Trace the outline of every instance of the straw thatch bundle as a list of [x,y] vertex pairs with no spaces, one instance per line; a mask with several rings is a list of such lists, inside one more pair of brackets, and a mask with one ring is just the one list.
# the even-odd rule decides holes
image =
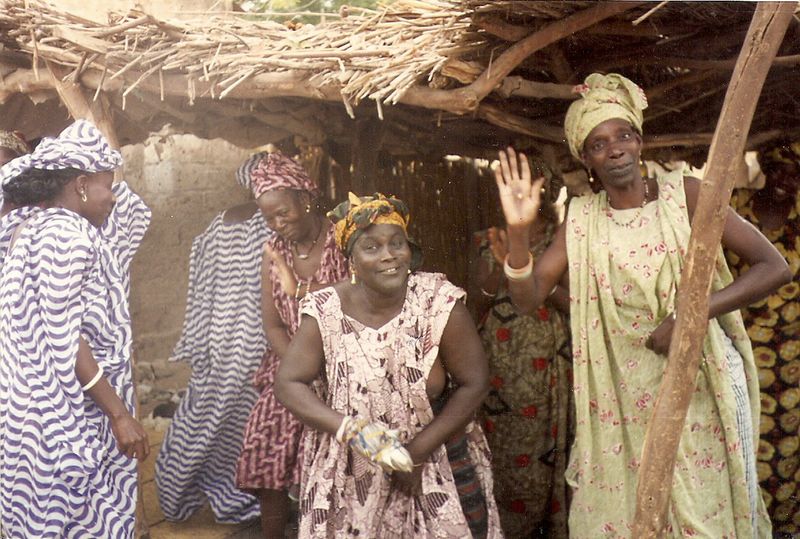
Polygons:
[[455,1],[403,0],[382,11],[350,10],[352,14],[321,26],[289,24],[210,14],[202,19],[162,21],[144,13],[112,14],[108,25],[99,24],[61,11],[40,0],[3,0],[0,4],[0,27],[9,48],[17,48],[32,55],[34,67],[41,59],[74,69],[72,78],[78,80],[87,70],[101,70],[101,84],[120,81],[124,97],[141,85],[157,85],[162,95],[166,92],[165,78],[177,75],[185,77],[185,94],[192,102],[200,95],[223,99],[245,82],[267,73],[291,72],[312,80],[316,87],[336,86],[349,107],[366,98],[396,103],[405,91],[423,77],[432,78],[452,55],[462,54],[475,45],[458,45],[457,40],[469,25]]

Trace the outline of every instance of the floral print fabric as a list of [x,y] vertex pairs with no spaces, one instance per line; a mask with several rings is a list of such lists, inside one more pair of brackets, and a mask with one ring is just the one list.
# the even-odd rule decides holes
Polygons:
[[[574,490],[568,525],[573,538],[629,538],[634,514],[638,472],[645,433],[665,367],[665,358],[644,348],[645,339],[673,309],[690,230],[681,170],[658,177],[659,198],[645,207],[626,210],[611,210],[605,192],[574,199],[569,208],[567,236],[576,413],[576,439],[571,453],[567,477]],[[770,524],[760,496],[753,501],[748,493],[746,458],[737,426],[737,379],[746,378],[752,418],[759,417],[758,387],[752,351],[738,311],[709,321],[701,364],[678,451],[665,532],[670,537],[750,538],[770,536]],[[718,290],[732,281],[720,252],[711,290]],[[729,337],[744,362],[728,361],[725,336]],[[751,510],[751,502],[758,507],[756,516]]]
[[[797,434],[800,423],[800,390],[797,385],[800,380],[800,194],[783,227],[779,229],[764,229],[753,211],[753,190],[739,190],[732,199],[732,205],[742,217],[754,224],[776,247],[787,260],[794,279],[764,300],[743,310],[744,319],[753,345],[761,392],[761,436],[758,448],[758,476],[769,512],[777,532],[793,537],[800,534],[800,512],[797,484],[800,479],[800,439]],[[735,271],[744,272],[748,266],[732,253],[727,255]]]
[[[378,329],[368,327],[343,314],[337,292],[331,287],[313,293],[302,303],[302,314],[313,317],[319,325],[325,353],[324,382],[318,388],[322,401],[338,412],[384,423],[399,432],[404,444],[432,421],[434,416],[426,391],[428,374],[438,356],[440,340],[455,302],[463,298],[464,292],[450,283],[441,274],[415,273],[410,276],[404,306],[397,316]],[[355,537],[386,539],[415,538],[463,539],[471,536],[460,502],[444,445],[437,449],[423,465],[421,495],[410,497],[391,487],[391,477],[374,464],[336,441],[331,435],[307,428],[304,440],[304,461],[300,503],[300,538]],[[480,428],[471,423],[467,428],[468,451],[486,496],[489,517],[488,538],[502,537],[493,497],[488,449]]]
[[[574,418],[571,387],[572,371],[567,318],[555,309],[543,307],[532,315],[520,316],[516,312],[504,285],[493,300],[480,332],[489,361],[491,377],[491,391],[483,406],[484,427],[492,454],[495,495],[504,532],[509,537],[544,536],[555,539],[567,539],[567,487],[564,476],[574,428]],[[477,234],[479,252],[491,271],[496,263],[489,248],[487,232]],[[534,258],[538,257],[552,238],[553,227],[549,227],[545,241],[531,251]]]

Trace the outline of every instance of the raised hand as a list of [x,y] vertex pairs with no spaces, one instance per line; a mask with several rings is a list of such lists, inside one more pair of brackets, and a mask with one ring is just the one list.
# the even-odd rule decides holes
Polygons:
[[277,252],[267,243],[264,246],[264,251],[269,259],[276,267],[278,271],[278,276],[280,281],[281,287],[286,294],[290,296],[294,296],[297,290],[298,283],[291,268],[284,257]]
[[519,159],[513,148],[509,147],[506,151],[501,150],[498,152],[500,165],[494,169],[495,178],[498,188],[502,207],[506,222],[510,226],[529,226],[535,219],[541,203],[541,188],[544,182],[544,176],[531,181],[530,167],[526,156],[520,152]]

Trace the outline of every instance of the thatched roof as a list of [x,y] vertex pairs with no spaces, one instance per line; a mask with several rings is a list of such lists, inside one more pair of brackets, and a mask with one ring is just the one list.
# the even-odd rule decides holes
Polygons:
[[[56,130],[68,120],[59,110],[46,62],[69,81],[79,81],[93,95],[106,94],[122,142],[135,142],[170,122],[174,129],[208,137],[221,137],[246,147],[297,134],[341,154],[365,137],[390,155],[438,158],[445,154],[487,155],[506,143],[548,148],[550,159],[565,155],[560,124],[571,97],[570,89],[592,71],[618,71],[641,83],[651,99],[645,126],[649,151],[703,157],[714,129],[730,74],[755,6],[750,2],[640,2],[428,0],[400,0],[379,11],[353,9],[320,25],[298,25],[233,14],[212,14],[195,20],[167,21],[139,12],[111,15],[107,25],[85,20],[36,0],[0,0],[0,105],[0,127],[24,128],[33,136]],[[790,28],[763,91],[751,132],[751,145],[800,130],[800,102],[795,95],[800,82],[800,23]]]

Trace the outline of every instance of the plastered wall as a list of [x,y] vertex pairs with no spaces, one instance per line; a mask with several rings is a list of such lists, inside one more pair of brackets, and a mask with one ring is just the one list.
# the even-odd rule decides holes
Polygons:
[[133,262],[131,300],[134,334],[134,351],[137,362],[160,362],[168,357],[180,333],[185,307],[189,254],[193,238],[204,230],[216,214],[225,209],[250,199],[250,193],[236,183],[234,175],[236,168],[251,153],[221,140],[206,141],[190,135],[152,135],[145,143],[123,147],[124,176],[134,190],[142,196],[153,212],[152,222],[142,245]]

